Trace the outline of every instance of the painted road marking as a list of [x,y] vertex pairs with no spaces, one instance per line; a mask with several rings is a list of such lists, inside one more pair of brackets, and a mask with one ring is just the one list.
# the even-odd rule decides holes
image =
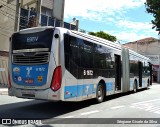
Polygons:
[[101,111],[95,110],[93,111],[81,113],[79,114],[82,115],[87,115],[99,112]]
[[154,100],[142,101],[143,102],[132,103],[134,104],[138,104],[151,102],[158,101],[160,101],[160,99],[154,99]]
[[145,101],[131,104],[130,107],[133,108],[134,108],[146,111],[158,114],[160,114],[160,106],[156,106],[151,103],[152,102],[156,102],[154,101],[158,102],[160,99],[155,99],[153,100]]
[[111,109],[117,109],[125,107],[126,106],[123,105],[119,106],[111,107]]
[[67,116],[65,117],[59,117],[62,118],[74,118],[76,116]]

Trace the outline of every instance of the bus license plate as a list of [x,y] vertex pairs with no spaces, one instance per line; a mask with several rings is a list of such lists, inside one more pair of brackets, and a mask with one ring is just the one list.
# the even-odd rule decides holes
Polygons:
[[35,92],[27,91],[22,91],[21,94],[22,92],[22,96],[27,97],[35,97]]

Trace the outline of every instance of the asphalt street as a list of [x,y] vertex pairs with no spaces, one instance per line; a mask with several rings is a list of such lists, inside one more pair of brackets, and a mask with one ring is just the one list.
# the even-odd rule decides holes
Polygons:
[[[13,97],[6,95],[0,95],[0,117],[3,119],[11,118],[12,119],[38,119],[42,120],[43,125],[34,125],[37,126],[42,126],[46,125],[51,126],[72,126],[76,127],[81,126],[106,126],[104,125],[111,126],[141,126],[148,127],[152,126],[160,127],[160,125],[156,123],[157,119],[160,124],[160,84],[154,84],[148,89],[141,90],[136,93],[131,92],[123,94],[120,94],[112,96],[106,97],[104,102],[99,104],[95,103],[94,99],[80,102],[54,102],[38,100],[29,99],[25,99]],[[149,124],[140,123],[145,121],[145,120],[149,122]],[[131,121],[133,123],[124,124]]]

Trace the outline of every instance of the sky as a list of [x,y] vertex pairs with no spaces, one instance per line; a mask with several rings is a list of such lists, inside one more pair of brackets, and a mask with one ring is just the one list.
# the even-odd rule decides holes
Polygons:
[[152,15],[147,13],[146,9],[144,4],[146,0],[65,0],[64,21],[68,22],[72,22],[72,19],[75,18],[80,21],[79,22],[79,28],[87,31],[88,32],[94,32],[103,31],[114,36],[116,36],[118,41],[122,44],[142,39],[148,37],[153,37],[158,39],[159,38],[158,33],[155,29],[152,29],[152,27],[151,20],[154,19]]

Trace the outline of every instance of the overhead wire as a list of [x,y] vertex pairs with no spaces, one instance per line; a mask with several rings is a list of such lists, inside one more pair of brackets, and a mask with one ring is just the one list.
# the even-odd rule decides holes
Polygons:
[[13,20],[16,20],[12,17],[7,16],[9,15],[4,14],[5,12],[4,11],[0,11],[1,14]]
[[[16,15],[14,15],[4,11],[5,10],[0,9],[0,13],[9,18],[13,20],[15,20]],[[25,21],[23,22],[27,21],[28,23],[28,18],[26,18],[22,16],[22,19],[21,20]],[[14,11],[15,14],[19,14],[17,16],[18,18],[20,13],[17,13],[16,10],[12,9],[13,10],[12,13]],[[25,25],[23,26],[21,27],[26,27],[26,24],[21,22],[21,25]],[[9,8],[9,7],[4,5],[3,3],[4,6],[3,7],[5,6],[5,8]],[[1,3],[1,2],[0,1],[0,3]],[[10,8],[10,9],[11,9],[12,8]]]
[[2,29],[10,30],[15,27],[13,26],[3,27],[1,24],[0,27]]
[[[13,9],[13,8],[7,6],[8,4],[4,4],[4,3],[0,2],[2,5],[5,5],[3,7],[4,7],[11,10],[13,10],[11,12],[16,13],[16,10]],[[2,10],[1,8],[0,9],[2,12],[9,14],[11,16],[15,18],[16,16],[6,12],[4,12],[4,10]],[[17,15],[20,15],[21,13],[17,13]],[[10,2],[9,4],[11,4]],[[15,4],[14,6],[16,6]],[[4,1],[2,0],[2,1]],[[18,17],[18,16],[17,17]]]
[[[10,3],[4,4],[6,3],[3,3],[7,1],[1,0],[0,3],[2,6],[3,7],[6,9],[9,9],[10,12],[17,13],[15,12],[17,11],[12,8],[7,5],[12,5],[16,7],[17,5]],[[15,21],[15,17],[17,16],[14,15],[10,13],[6,12],[4,10],[3,11],[1,7],[0,9],[0,14],[4,15],[5,16],[14,21]],[[11,32],[9,31],[13,29],[7,28],[9,29],[0,26],[0,29],[4,31],[5,32]],[[21,22],[19,25],[20,26],[21,24],[21,27],[26,27],[28,23],[24,23]],[[22,20],[25,22],[27,22],[25,21],[29,22],[28,19],[28,18],[23,17],[25,18],[21,19]],[[5,35],[7,34],[1,33],[0,34],[8,37],[10,36]],[[20,16],[18,15],[17,15],[18,18]],[[30,21],[32,21],[31,18]],[[19,12],[18,14],[20,14]],[[43,22],[42,23],[43,25]]]
[[13,29],[6,29],[2,27],[0,27],[1,30],[7,33],[11,33],[15,30]]
[[12,8],[7,5],[9,4],[5,4],[0,1],[0,2],[2,6],[3,9],[3,7],[8,8],[14,12],[15,11],[17,11]]
[[7,35],[3,33],[2,34],[0,30],[0,34],[7,37],[11,37]]
[[12,27],[8,29],[5,28],[0,26],[0,30],[2,30],[0,32],[4,32],[0,34],[2,35],[10,37],[8,35],[8,34],[12,34],[14,30],[15,29],[10,29],[12,28],[14,27]]
[[[5,13],[11,16],[12,18],[15,17],[15,16],[9,13],[2,10],[0,11],[4,13]],[[7,15],[6,14],[6,16],[7,16]]]
[[[1,14],[9,18],[14,21],[15,21],[15,16],[11,14],[4,12],[6,11],[0,10],[0,14]],[[28,19],[23,19],[24,21],[28,21]],[[22,23],[20,24],[24,25],[26,24]],[[8,14],[8,15],[7,16],[7,14]],[[18,15],[18,17],[19,17],[19,16]]]
[[[16,6],[16,5],[10,2],[11,3],[6,3],[14,6]],[[1,1],[6,2],[5,0],[1,0]]]
[[[0,34],[7,37],[9,37],[9,35],[7,35],[12,33],[8,33],[11,32],[12,29],[11,29],[12,27],[8,27],[7,29],[6,27],[2,27],[0,26],[0,28],[2,31],[0,31]],[[9,18],[14,21],[14,18],[13,18],[14,16],[12,14],[5,12],[4,10],[0,9],[0,14],[4,15],[5,16]],[[5,4],[2,4],[2,2],[0,2],[3,6],[1,6],[6,8],[6,5]],[[2,32],[3,31],[3,33]],[[3,1],[3,0],[2,0]],[[8,8],[8,7],[7,7]],[[10,8],[11,9],[11,8]],[[11,11],[11,10],[10,10]],[[6,34],[5,34],[6,33]]]
[[[0,9],[0,13],[9,18],[13,20],[15,20],[15,18],[16,16],[14,15],[4,11],[5,10]],[[9,4],[5,4],[1,2],[0,2],[3,6],[1,7],[4,7],[13,11],[10,11],[15,13],[17,11],[13,9],[7,6],[7,5],[11,4],[12,5],[16,6],[16,5],[9,3]],[[28,18],[26,19],[25,16],[22,20],[25,22],[26,20],[28,22]],[[22,23],[21,24],[25,26],[27,25],[23,23]],[[3,0],[1,0],[4,2],[7,2]],[[46,24],[42,22],[41,24]],[[20,16],[18,15],[17,15],[18,18]],[[31,18],[30,21],[32,21]],[[19,12],[18,14],[20,14]]]

